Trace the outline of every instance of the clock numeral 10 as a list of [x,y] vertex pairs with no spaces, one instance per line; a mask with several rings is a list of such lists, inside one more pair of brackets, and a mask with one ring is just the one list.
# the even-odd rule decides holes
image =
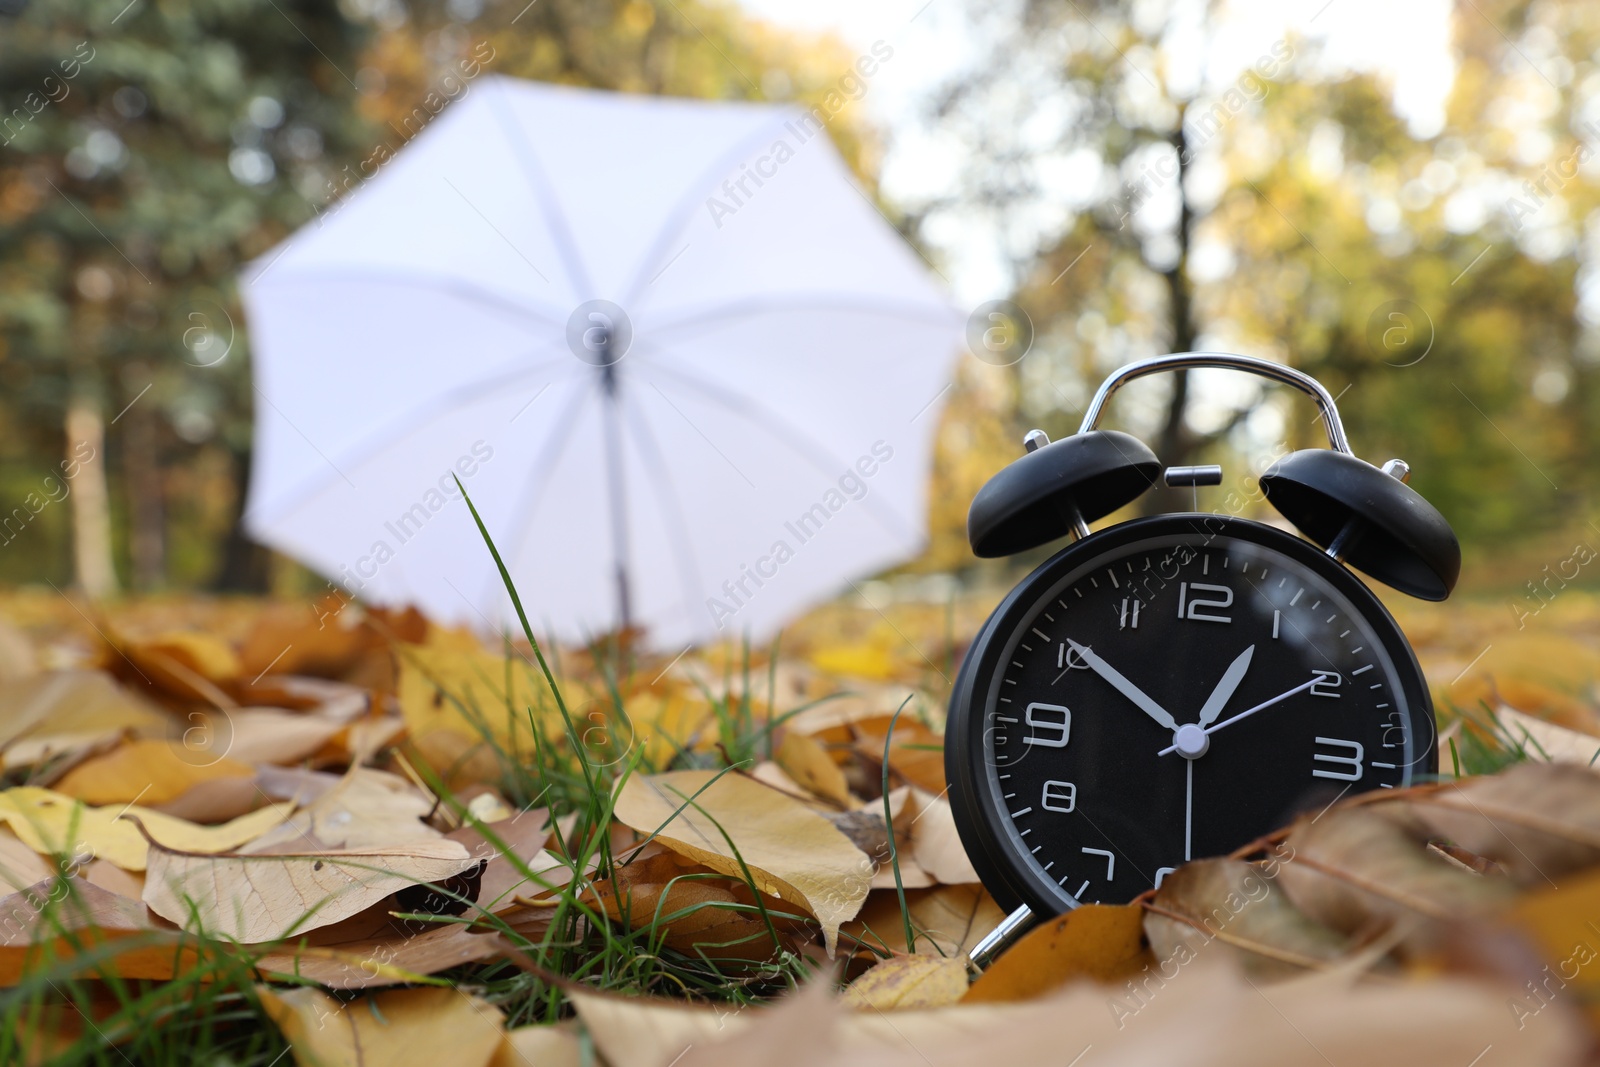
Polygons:
[[[1202,583],[1182,582],[1180,586],[1180,594],[1178,604],[1178,619],[1231,623],[1231,616],[1213,612],[1214,610],[1231,607],[1234,597],[1232,590],[1226,586]],[[1214,597],[1196,596],[1191,593],[1220,594]]]
[[1318,746],[1328,746],[1343,750],[1350,754],[1327,754],[1319,752],[1314,754],[1314,763],[1330,764],[1339,769],[1313,768],[1312,776],[1352,782],[1359,781],[1363,775],[1364,747],[1356,741],[1318,736],[1314,739]]
[[1045,810],[1063,813],[1075,812],[1076,788],[1074,783],[1068,781],[1048,780],[1043,785],[1041,800],[1041,805]]
[[1024,718],[1030,732],[1023,740],[1024,744],[1053,748],[1064,748],[1068,744],[1071,716],[1069,709],[1064,706],[1035,702],[1027,706]]

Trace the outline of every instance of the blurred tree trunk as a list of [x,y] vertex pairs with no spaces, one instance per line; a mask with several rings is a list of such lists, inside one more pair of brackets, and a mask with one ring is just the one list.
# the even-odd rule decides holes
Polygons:
[[[1193,287],[1187,272],[1194,216],[1185,181],[1189,165],[1189,146],[1185,130],[1186,106],[1180,106],[1176,128],[1171,136],[1171,143],[1177,154],[1176,188],[1181,209],[1175,232],[1178,252],[1175,262],[1162,274],[1168,290],[1168,308],[1171,351],[1177,353],[1193,351],[1196,337],[1192,306]],[[1167,466],[1187,464],[1198,443],[1187,428],[1185,421],[1189,388],[1189,372],[1181,371],[1172,376],[1172,389],[1165,417],[1155,445],[1156,456]],[[1140,499],[1141,513],[1152,514],[1193,508],[1193,498],[1191,489],[1171,490],[1160,484]]]
[[72,472],[72,501],[74,572],[74,583],[91,598],[100,599],[117,593],[117,582],[112,556],[112,535],[104,451],[104,425],[98,404],[86,394],[77,393],[69,403],[65,420],[67,472]]
[[263,593],[268,592],[270,575],[270,554],[264,547],[250,539],[244,528],[244,513],[248,496],[252,452],[247,448],[229,450],[233,466],[233,483],[237,488],[233,520],[224,545],[222,562],[212,583],[213,590],[221,591]]
[[126,414],[122,456],[129,497],[130,547],[133,587],[146,591],[156,589],[165,584],[165,497],[155,413],[153,408],[136,404]]

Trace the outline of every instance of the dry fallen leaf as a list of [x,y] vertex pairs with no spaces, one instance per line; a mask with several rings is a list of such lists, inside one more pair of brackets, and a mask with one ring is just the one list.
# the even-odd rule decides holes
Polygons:
[[488,961],[502,955],[502,943],[496,935],[472,932],[466,923],[450,922],[413,935],[398,929],[393,921],[386,922],[373,934],[340,939],[335,933],[345,924],[363,918],[359,915],[259,957],[255,965],[263,975],[310,981],[331,989],[348,990],[398,984],[416,975],[429,975],[467,963]]
[[1510,925],[1528,934],[1538,947],[1548,965],[1543,973],[1533,977],[1532,988],[1521,991],[1506,1006],[1520,1024],[1541,1013],[1550,997],[1572,985],[1570,999],[1586,1007],[1592,1026],[1600,1026],[1600,936],[1596,931],[1596,916],[1600,914],[1600,869],[1564,879],[1561,884],[1526,895],[1510,908],[1505,918]]
[[152,637],[130,637],[111,634],[109,647],[101,655],[102,664],[131,686],[144,685],[181,699],[226,706],[233,701],[224,694],[240,679],[241,665],[231,645],[216,635],[195,630],[169,631]]
[[1114,984],[1138,974],[1156,962],[1143,941],[1143,910],[1137,905],[1118,906],[1089,904],[1068,911],[1031,931],[990,965],[965,994],[966,1003],[987,1003],[1033,999],[1068,981],[1087,978],[1105,984]]
[[810,737],[798,733],[790,732],[785,734],[774,755],[774,760],[795,783],[819,797],[845,808],[855,804],[843,772],[820,743]]
[[975,884],[980,880],[966,853],[956,829],[950,804],[945,794],[933,795],[913,787],[902,815],[896,816],[896,830],[900,830],[903,821],[910,839],[910,853],[919,868],[942,884]]
[[868,893],[873,870],[873,861],[827,820],[794,799],[744,776],[701,771],[683,771],[629,778],[615,800],[616,819],[646,835],[660,830],[659,841],[668,847],[732,878],[744,880],[746,868],[760,891],[805,909],[821,923],[827,950],[832,954],[840,924],[856,914]]
[[197,960],[192,945],[184,949],[181,934],[154,921],[143,904],[79,879],[52,879],[0,899],[0,986],[14,986],[24,977],[83,954],[89,956],[82,974],[109,973],[128,979],[168,979]]
[[1568,728],[1518,711],[1508,706],[1503,706],[1495,712],[1495,718],[1509,739],[1524,747],[1531,757],[1557,762],[1575,763],[1587,767],[1594,765],[1600,752],[1600,737]]
[[957,1003],[968,991],[968,967],[963,957],[948,958],[936,955],[894,956],[874,966],[852,982],[844,991],[840,1001],[845,1007],[878,1010],[902,1010],[935,1008]]
[[[891,778],[910,784],[930,794],[942,795],[945,791],[943,736],[903,715],[894,725],[889,755]],[[881,767],[889,724],[888,720],[878,721],[871,720],[856,723],[853,728],[858,752],[874,766]]]
[[196,853],[222,853],[241,847],[284,821],[293,809],[289,804],[269,805],[221,825],[203,826],[141,807],[122,805],[92,807],[55,792],[34,787],[15,787],[0,793],[0,820],[36,852],[85,858],[100,857],[128,871],[145,871],[147,842],[132,820],[137,818],[151,837],[168,847]]
[[665,945],[687,954],[715,959],[769,960],[781,950],[791,951],[800,924],[782,914],[788,907],[779,899],[763,895],[759,905],[766,910],[780,939],[776,945],[760,912],[753,910],[758,902],[748,886],[674,852],[665,849],[617,867],[610,878],[593,882],[584,895],[607,915],[635,929],[654,925],[662,934]]
[[[1006,914],[980,885],[972,884],[907,891],[906,898],[919,953],[931,951],[953,957],[965,955],[1005,919]],[[842,931],[852,942],[872,950],[885,949],[898,953],[908,953],[898,895],[892,890],[874,890],[856,919],[847,924]]]
[[254,776],[251,767],[225,756],[214,756],[185,749],[181,743],[162,740],[134,740],[120,745],[108,753],[90,758],[80,763],[55,783],[56,791],[94,805],[140,802],[148,807],[173,801],[198,784],[225,778],[248,778]]
[[147,699],[122,688],[111,675],[99,671],[65,670],[35,675],[23,681],[0,688],[0,746],[5,770],[34,766],[58,755],[88,751],[128,735],[165,738],[175,730],[172,717]]
[[1568,1008],[1555,1004],[1539,1022],[1521,1029],[1504,1006],[1512,986],[1452,979],[1364,986],[1353,973],[1318,974],[1271,986],[1255,985],[1216,960],[1195,962],[1171,978],[1116,990],[1079,983],[1024,1003],[963,1005],[888,1013],[846,1011],[817,984],[768,1008],[705,1010],[657,1000],[574,994],[577,1012],[607,1062],[635,1067],[738,1067],[754,1063],[798,1067],[964,1067],[977,1063],[1002,1063],[1009,1067],[1061,1067],[1094,1050],[1082,1063],[1126,1067],[1168,1063],[1214,1067],[1324,1067],[1329,1063],[1382,1067],[1414,1067],[1418,1063],[1467,1065],[1492,1045],[1496,1062],[1543,1067],[1576,1067],[1587,1041]]
[[418,841],[395,847],[265,855],[204,855],[151,845],[143,899],[152,911],[174,923],[249,944],[265,942],[323,927],[347,918],[407,887],[442,882],[478,864],[459,842],[439,839]]
[[338,782],[269,834],[264,835],[240,851],[253,854],[283,851],[305,852],[308,847],[362,849],[440,838],[440,832],[422,821],[435,807],[436,802],[402,777],[358,765],[351,768]]
[[1223,858],[1192,861],[1167,876],[1153,899],[1148,904],[1143,926],[1155,959],[1164,963],[1196,955],[1212,942],[1239,955],[1239,961],[1253,978],[1282,978],[1305,969],[1318,969],[1343,956],[1351,947],[1348,939],[1318,924],[1296,909],[1274,882],[1281,863],[1293,861],[1286,850],[1263,865]]
[[256,989],[263,1008],[288,1039],[298,1067],[488,1067],[503,1043],[500,1009],[461,990],[428,987],[395,990],[345,1002],[308,987],[283,990],[261,985]]
[[522,1027],[505,1032],[503,1045],[490,1063],[490,1067],[584,1067],[583,1049],[578,1037],[570,1023]]

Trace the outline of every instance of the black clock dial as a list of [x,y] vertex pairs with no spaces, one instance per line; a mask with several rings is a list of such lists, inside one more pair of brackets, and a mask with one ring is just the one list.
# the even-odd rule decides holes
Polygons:
[[996,610],[970,651],[957,685],[946,742],[953,798],[963,839],[995,895],[1048,913],[1089,902],[1125,902],[1189,859],[1226,853],[1306,811],[1355,792],[1403,786],[1437,769],[1431,707],[1413,655],[1387,611],[1350,572],[1303,540],[1247,520],[1178,514],[1126,523],[1073,545],[1039,568]]

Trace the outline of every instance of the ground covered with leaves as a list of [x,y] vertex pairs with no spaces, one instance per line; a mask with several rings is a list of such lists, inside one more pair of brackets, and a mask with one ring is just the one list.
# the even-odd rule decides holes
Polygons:
[[583,649],[544,648],[523,635],[492,645],[408,613],[372,611],[334,597],[310,604],[158,598],[102,609],[39,593],[0,600],[0,955],[0,1063],[457,1065],[811,1063],[935,1064],[1340,1063],[1577,1063],[1595,1061],[1600,1021],[1600,717],[1600,604],[1574,589],[1534,618],[1488,600],[1401,617],[1421,650],[1441,715],[1439,781],[1333,804],[1230,857],[1192,862],[1131,906],[1086,906],[1037,929],[978,977],[964,955],[1005,916],[979,885],[954,830],[943,775],[943,707],[955,666],[993,598],[934,603],[887,585],[810,615],[772,647],[726,646],[655,655],[617,638]]

